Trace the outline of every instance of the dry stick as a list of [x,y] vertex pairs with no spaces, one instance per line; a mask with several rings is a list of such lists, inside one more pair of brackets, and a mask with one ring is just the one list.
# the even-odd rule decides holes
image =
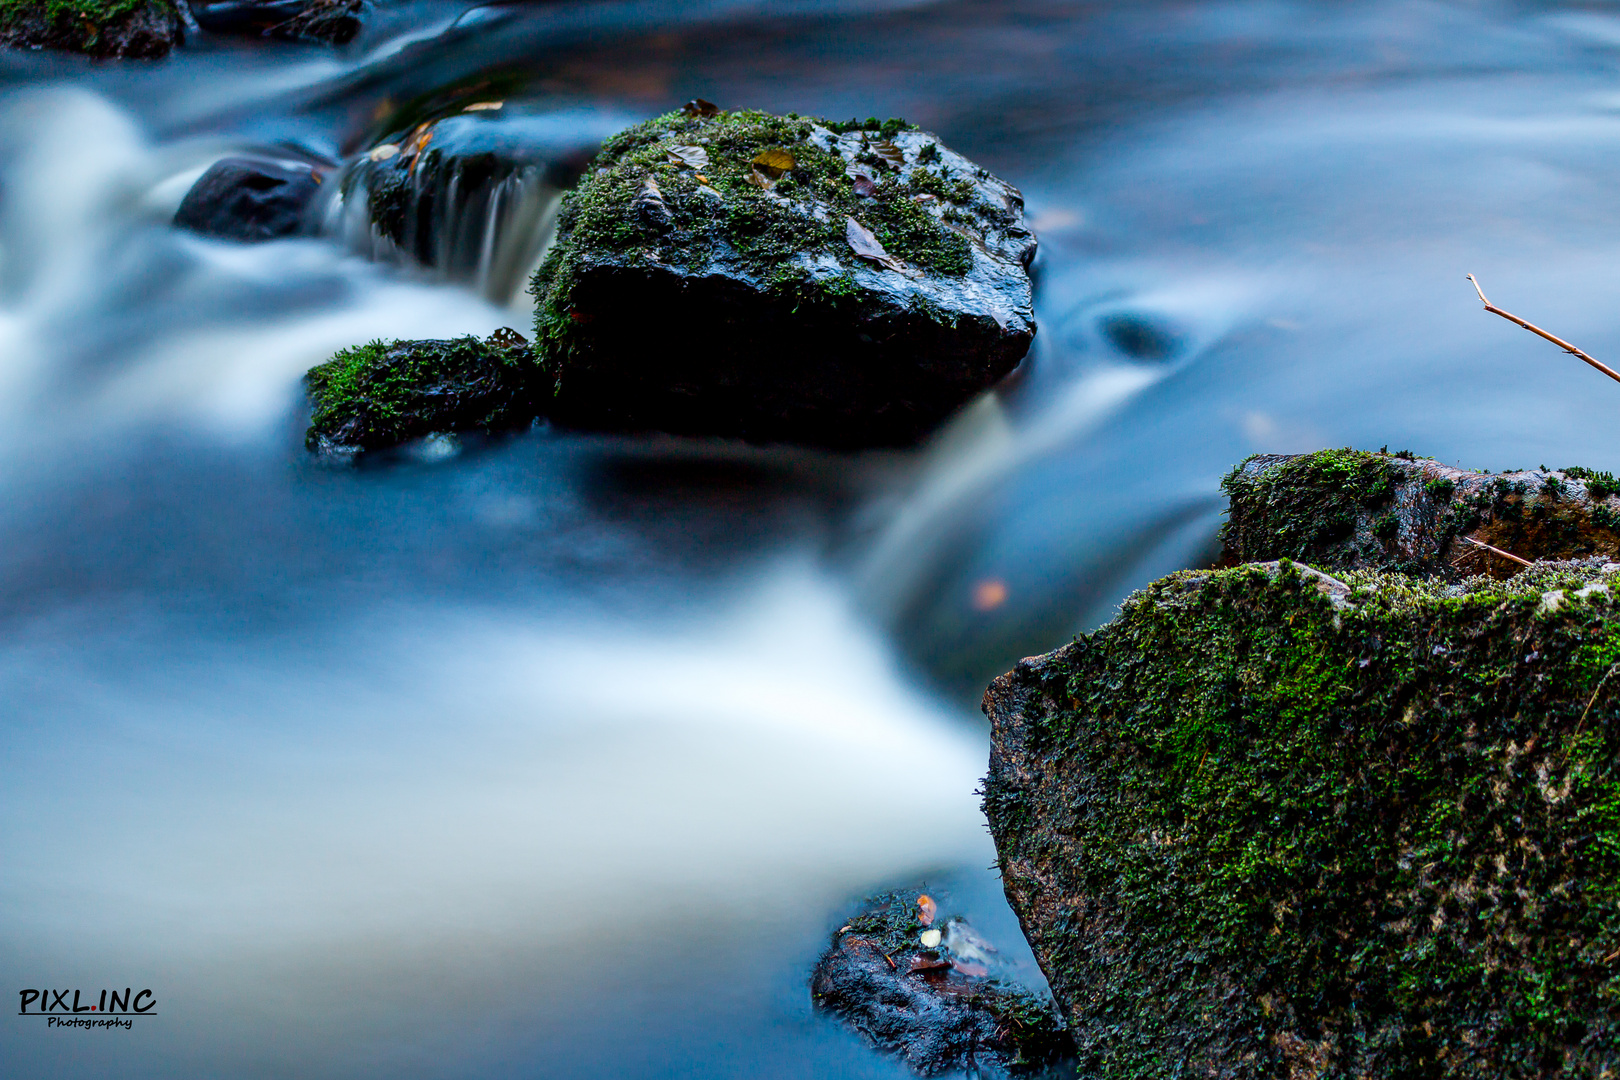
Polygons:
[[1540,328],[1510,313],[1491,304],[1486,298],[1475,276],[1469,273],[1466,278],[1473,284],[1486,311],[1496,314],[1547,340],[1592,366],[1612,379],[1620,383],[1620,373],[1600,362],[1571,344]]
[[1520,564],[1526,567],[1532,567],[1534,563],[1504,550],[1466,536],[1461,536],[1459,539]]

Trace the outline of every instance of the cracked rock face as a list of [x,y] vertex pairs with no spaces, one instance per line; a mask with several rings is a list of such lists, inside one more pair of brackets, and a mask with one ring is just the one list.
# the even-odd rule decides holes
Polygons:
[[1540,564],[1505,581],[1339,569],[1335,578],[1282,563],[1173,574],[1127,599],[1116,621],[997,679],[984,698],[993,736],[984,803],[1008,897],[1067,1017],[1084,1077],[1181,1075],[1238,1078],[1602,1076],[1620,1069],[1620,1008],[1614,990],[1620,941],[1620,678],[1620,612],[1611,596],[1614,565],[1595,558]]
[[749,112],[661,116],[612,138],[560,211],[558,240],[535,277],[537,353],[555,388],[548,414],[558,424],[590,429],[652,430],[848,448],[912,444],[1013,369],[1026,353],[1035,331],[1028,266],[1036,250],[1017,190],[939,144],[937,137],[896,122],[842,125]]

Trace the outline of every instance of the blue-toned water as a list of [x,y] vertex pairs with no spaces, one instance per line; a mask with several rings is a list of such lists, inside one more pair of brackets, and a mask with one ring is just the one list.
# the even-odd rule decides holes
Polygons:
[[[32,1077],[894,1077],[895,1067],[810,1011],[807,970],[852,896],[927,877],[992,938],[1014,942],[975,793],[988,743],[976,699],[988,677],[1103,620],[1130,588],[1210,556],[1223,471],[1249,453],[1349,444],[1413,449],[1474,467],[1617,465],[1611,417],[1620,387],[1480,309],[1463,274],[1476,273],[1494,300],[1612,362],[1620,353],[1620,9],[1608,4],[1456,3],[640,3],[386,6],[348,51],[206,40],[160,64],[94,65],[41,53],[0,56],[0,963],[5,988],[152,986],[162,1014],[128,1032],[62,1032],[10,1015],[0,1027],[0,1073]],[[498,80],[510,108],[578,144],[692,98],[838,117],[903,114],[1023,188],[1039,237],[1038,341],[1026,367],[919,451],[847,457],[662,438],[606,438],[539,430],[495,444],[429,445],[362,469],[324,467],[302,451],[301,373],[337,348],[378,336],[445,336],[528,324],[512,273],[436,274],[354,241],[336,210],[326,236],[245,247],[173,232],[166,223],[192,179],[219,155],[279,143],[334,160],[357,151],[389,109],[479,79]]]

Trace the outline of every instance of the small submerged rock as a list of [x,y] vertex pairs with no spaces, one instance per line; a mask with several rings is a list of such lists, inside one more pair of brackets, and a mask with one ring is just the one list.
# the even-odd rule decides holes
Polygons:
[[366,5],[365,0],[195,0],[189,6],[201,29],[218,34],[261,36],[289,40],[317,41],[337,45],[346,44],[358,34]]
[[306,375],[305,384],[314,407],[305,445],[312,451],[346,453],[384,448],[432,435],[456,432],[494,432],[522,427],[536,417],[534,356],[527,340],[511,329],[501,329],[483,341],[471,336],[451,340],[379,341],[344,350]]
[[903,121],[832,124],[803,117],[720,111],[697,101],[686,110],[657,117],[613,137],[560,210],[557,241],[535,276],[537,351],[555,392],[547,412],[559,424],[599,430],[651,430],[850,448],[912,444],[1019,364],[1035,333],[1028,266],[1036,250],[1018,191]]
[[284,162],[232,156],[215,163],[192,187],[176,212],[174,225],[205,235],[248,242],[255,242],[300,235],[308,230],[307,214],[321,188],[322,176],[310,163]]
[[1228,474],[1222,485],[1230,499],[1222,565],[1290,558],[1334,570],[1383,569],[1456,578],[1477,574],[1508,578],[1523,566],[1478,545],[1486,544],[1526,560],[1620,557],[1620,481],[1608,473],[1579,468],[1526,470],[1497,474],[1469,471],[1406,453],[1391,454],[1342,449],[1302,455],[1255,455]]
[[167,0],[13,0],[0,6],[0,45],[24,49],[50,49],[81,53],[98,58],[159,59],[184,41],[184,28],[178,8]]
[[833,1014],[880,1049],[898,1055],[920,1076],[960,1071],[991,1077],[1030,1072],[1063,1057],[1071,1050],[1051,1000],[997,978],[999,964],[995,948],[978,936],[964,920],[939,918],[933,898],[912,890],[879,895],[835,934],[831,946],[818,962],[810,983],[814,1006]]

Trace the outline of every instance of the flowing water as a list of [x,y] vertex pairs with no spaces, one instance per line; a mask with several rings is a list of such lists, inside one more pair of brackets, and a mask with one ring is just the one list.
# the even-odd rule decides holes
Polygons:
[[[1103,620],[1130,588],[1211,556],[1222,472],[1250,452],[1390,445],[1481,468],[1618,464],[1612,419],[1620,388],[1480,309],[1462,275],[1477,273],[1493,300],[1611,361],[1620,356],[1620,12],[1612,5],[1467,2],[887,3],[606,0],[474,9],[432,1],[387,6],[347,52],[207,40],[163,63],[97,66],[43,53],[0,56],[0,964],[10,992],[29,986],[152,986],[162,1014],[129,1032],[61,1032],[15,1017],[0,1029],[6,1075],[127,1077],[894,1076],[897,1069],[810,1012],[805,974],[848,900],[885,885],[927,878],[1003,943],[1016,939],[974,793],[988,746],[977,694],[994,673]],[[446,336],[528,324],[521,272],[538,250],[556,192],[530,173],[451,222],[436,267],[378,244],[332,204],[323,236],[244,247],[174,232],[166,223],[192,179],[222,154],[265,146],[334,162],[358,151],[391,109],[482,80],[561,145],[578,145],[690,98],[837,117],[904,115],[1023,188],[1040,239],[1037,346],[1022,371],[918,452],[841,456],[661,438],[607,438],[539,430],[494,443],[432,441],[359,469],[326,467],[303,453],[300,374],[336,348],[375,337]]]

